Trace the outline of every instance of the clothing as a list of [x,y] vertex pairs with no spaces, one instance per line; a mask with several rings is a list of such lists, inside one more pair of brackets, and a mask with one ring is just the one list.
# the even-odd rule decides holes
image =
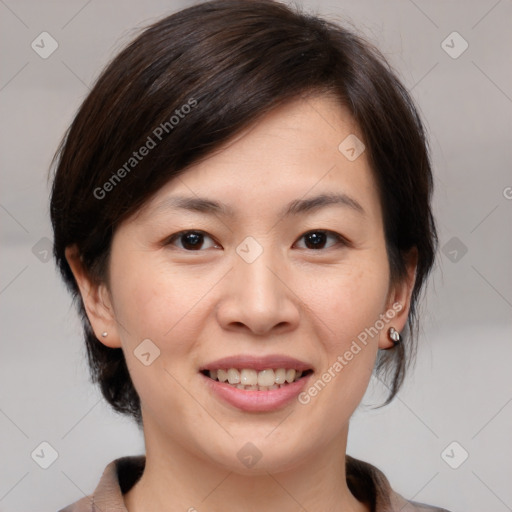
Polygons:
[[[406,500],[392,490],[388,481],[382,472],[375,467],[365,462],[346,456],[346,471],[347,485],[354,496],[359,500],[369,504],[372,512],[449,512],[444,509],[434,507]],[[116,459],[107,465],[93,495],[85,497],[58,512],[127,512],[122,496],[141,478],[145,464],[145,455],[139,456],[129,456]]]

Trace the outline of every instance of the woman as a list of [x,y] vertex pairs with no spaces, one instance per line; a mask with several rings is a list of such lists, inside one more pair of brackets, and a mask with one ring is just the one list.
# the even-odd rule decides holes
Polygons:
[[407,501],[392,490],[385,476],[375,467],[346,455],[349,419],[365,393],[373,368],[389,378],[389,402],[397,393],[413,351],[417,300],[435,258],[436,232],[430,208],[432,178],[424,130],[411,99],[379,53],[348,30],[269,0],[216,0],[185,9],[150,26],[109,64],[84,102],[59,149],[51,203],[56,261],[81,311],[92,376],[113,408],[134,418],[145,434],[146,455],[119,458],[108,465],[94,493],[62,510],[69,512],[100,510],[255,510],[362,511],[443,510]]

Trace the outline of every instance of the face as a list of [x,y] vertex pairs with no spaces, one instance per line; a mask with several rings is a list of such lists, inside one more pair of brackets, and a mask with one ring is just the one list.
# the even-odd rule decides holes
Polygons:
[[[356,160],[349,159],[337,148],[350,133],[363,138],[346,110],[330,97],[319,96],[298,100],[272,111],[213,155],[190,168],[162,188],[138,213],[120,225],[113,238],[108,287],[101,285],[96,299],[87,299],[86,307],[93,327],[103,343],[123,349],[132,379],[141,399],[147,450],[171,450],[242,473],[249,470],[242,457],[247,450],[260,454],[264,469],[275,471],[295,467],[319,453],[345,446],[349,419],[366,390],[378,350],[392,345],[386,333],[391,325],[400,331],[405,325],[410,285],[391,284],[378,191],[364,151]],[[221,370],[228,371],[231,383],[213,380],[227,378]],[[98,333],[109,331],[106,340]]]

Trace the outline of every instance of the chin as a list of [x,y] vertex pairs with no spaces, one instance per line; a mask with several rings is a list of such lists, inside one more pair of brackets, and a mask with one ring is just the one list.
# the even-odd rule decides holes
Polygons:
[[282,435],[272,439],[273,434],[268,435],[271,429],[262,434],[255,432],[252,436],[247,429],[247,434],[234,436],[230,441],[229,446],[219,445],[215,452],[207,449],[202,450],[211,463],[220,466],[229,471],[241,475],[255,476],[284,472],[295,469],[308,458],[308,453],[314,454],[315,446],[305,446],[303,439],[308,436],[300,436],[292,438],[288,437],[284,440]]

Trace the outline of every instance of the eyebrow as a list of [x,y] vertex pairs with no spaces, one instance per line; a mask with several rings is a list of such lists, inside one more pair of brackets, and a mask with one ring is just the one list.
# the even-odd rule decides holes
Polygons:
[[[318,210],[330,206],[340,206],[347,207],[365,216],[365,211],[359,202],[353,198],[343,193],[330,194],[322,194],[306,199],[297,199],[292,201],[282,209],[278,216],[283,217],[288,217],[294,215],[298,215]],[[184,210],[226,217],[235,217],[235,211],[228,205],[206,198],[199,197],[173,196],[165,199],[151,209],[151,213],[155,213],[169,209],[174,210]]]

